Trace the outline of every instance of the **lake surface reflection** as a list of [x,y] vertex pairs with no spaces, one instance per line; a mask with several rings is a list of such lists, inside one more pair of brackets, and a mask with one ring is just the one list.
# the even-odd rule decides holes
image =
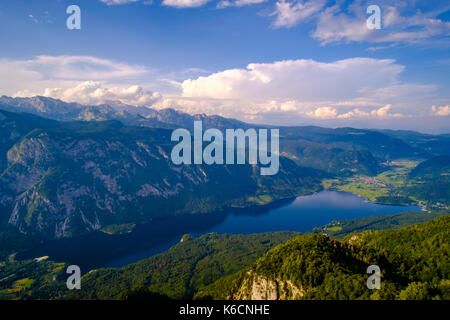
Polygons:
[[31,258],[47,255],[54,261],[66,261],[80,266],[83,272],[100,267],[119,267],[137,261],[166,250],[178,242],[183,234],[190,233],[196,236],[211,232],[239,234],[245,234],[287,230],[291,231],[306,232],[335,220],[352,219],[376,215],[400,213],[407,211],[421,211],[419,206],[394,206],[371,203],[360,197],[350,193],[333,191],[323,191],[312,195],[298,197],[294,199],[279,201],[268,206],[229,210],[225,212],[206,214],[200,214],[160,219],[144,225],[139,225],[130,233],[112,236],[99,232],[76,238],[51,241],[37,246],[31,250],[18,254],[17,259]]

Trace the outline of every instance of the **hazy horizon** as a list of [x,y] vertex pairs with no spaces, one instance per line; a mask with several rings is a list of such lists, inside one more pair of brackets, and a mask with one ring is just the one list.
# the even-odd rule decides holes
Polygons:
[[[431,128],[422,130],[405,128],[398,128],[394,129],[388,126],[372,127],[354,123],[352,124],[348,122],[341,125],[329,122],[329,125],[323,122],[311,122],[297,123],[293,122],[292,124],[288,123],[281,125],[275,121],[271,123],[265,123],[257,121],[237,119],[237,118],[223,116],[226,118],[234,120],[242,121],[249,124],[264,126],[279,127],[302,127],[311,126],[335,129],[348,127],[357,129],[370,130],[398,130],[411,131],[426,134],[440,135],[443,134],[450,134],[450,127]],[[161,110],[169,109],[188,114],[192,116],[203,114],[210,116],[222,116],[214,113],[195,113],[170,107],[164,108],[153,108],[153,106],[146,106],[144,105],[138,106],[123,104],[131,107],[135,107],[137,108],[142,107],[160,111]],[[96,107],[103,105],[122,103],[118,100],[116,101],[107,101],[95,105],[85,104],[79,104],[85,106],[92,106]],[[37,98],[41,97],[48,98],[43,96],[34,96],[30,97],[19,97],[24,99],[31,98]],[[75,101],[65,101],[61,99],[55,99],[67,103],[79,103]],[[1,98],[13,98],[5,95],[0,97]]]

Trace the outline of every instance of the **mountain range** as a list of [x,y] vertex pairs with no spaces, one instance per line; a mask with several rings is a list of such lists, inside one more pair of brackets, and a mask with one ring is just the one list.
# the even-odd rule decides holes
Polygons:
[[192,129],[194,120],[202,120],[204,128],[217,128],[221,130],[232,128],[270,127],[260,126],[218,116],[190,115],[171,109],[157,110],[145,107],[128,106],[117,102],[96,106],[87,106],[44,97],[13,98],[2,96],[0,103],[0,225],[14,227],[24,234],[38,234],[47,238],[69,237],[98,230],[110,226],[146,222],[165,216],[210,213],[232,207],[243,207],[266,204],[270,202],[320,190],[322,178],[345,176],[356,174],[373,175],[382,170],[386,163],[397,158],[409,157],[428,159],[441,154],[450,154],[450,135],[428,135],[415,132],[381,131],[354,128],[280,127],[280,172],[274,176],[260,176],[258,166],[244,165],[189,165],[175,166],[169,158],[173,144],[170,140],[171,131],[176,128]]

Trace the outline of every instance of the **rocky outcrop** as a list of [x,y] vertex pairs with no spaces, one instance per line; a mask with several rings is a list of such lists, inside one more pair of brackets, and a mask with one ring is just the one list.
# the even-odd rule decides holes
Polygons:
[[272,279],[265,276],[255,274],[251,272],[247,272],[246,276],[240,287],[232,297],[229,297],[233,300],[293,300],[301,298],[304,294],[303,290],[294,285],[290,280]]

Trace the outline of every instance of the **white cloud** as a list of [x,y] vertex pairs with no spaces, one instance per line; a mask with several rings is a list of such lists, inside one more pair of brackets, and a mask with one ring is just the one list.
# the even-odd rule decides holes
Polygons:
[[162,5],[178,8],[190,8],[199,7],[204,5],[208,3],[210,0],[163,0]]
[[404,115],[397,113],[388,113],[392,105],[388,105],[375,109],[368,111],[363,111],[357,108],[345,113],[339,113],[337,109],[332,107],[321,107],[317,108],[313,111],[305,113],[308,117],[320,119],[356,119],[365,117],[386,119],[387,118],[400,118]]
[[433,105],[431,109],[432,114],[436,116],[449,116],[450,114],[450,105],[442,106],[437,107]]
[[376,122],[383,123],[388,120],[415,119],[428,116],[430,101],[446,101],[437,98],[438,87],[428,84],[402,82],[400,76],[405,67],[390,59],[352,58],[329,62],[320,62],[312,60],[287,60],[270,63],[251,63],[246,68],[225,70],[208,75],[190,79],[181,82],[182,97],[176,96],[166,97],[156,104],[159,108],[170,107],[193,113],[199,112],[273,124],[288,123],[294,124],[306,119],[321,121],[329,120],[342,121],[357,121],[361,118],[368,123]]
[[78,102],[84,104],[99,104],[111,101],[120,101],[123,103],[133,105],[151,105],[161,99],[161,95],[156,92],[147,91],[137,85],[126,87],[104,87],[101,82],[87,81],[70,88],[47,88],[43,95],[71,102]]
[[[422,43],[431,39],[439,39],[447,42],[450,35],[450,22],[438,18],[441,13],[445,13],[450,9],[450,5],[443,4],[441,0],[428,0],[430,4],[425,7],[416,5],[416,1],[392,0],[378,0],[376,4],[381,8],[382,30],[371,30],[367,28],[366,21],[368,17],[366,10],[368,6],[374,4],[373,1],[365,0],[346,1],[310,0],[277,0],[273,11],[269,16],[275,17],[271,24],[275,28],[290,28],[309,21],[314,25],[314,29],[311,33],[312,37],[320,41],[322,45],[335,42],[361,42],[394,44],[403,43]],[[202,7],[212,0],[162,0],[161,5],[178,8],[189,8]],[[218,0],[216,8],[239,7],[267,2],[267,0]],[[109,6],[126,4],[138,2],[140,0],[99,0]],[[367,49],[371,51],[379,50],[391,47],[384,44]],[[37,19],[30,14],[29,18],[37,23]],[[143,1],[144,4],[152,4],[153,0]],[[426,8],[433,8],[431,11]]]
[[282,0],[276,2],[276,9],[272,15],[276,16],[273,26],[277,28],[284,27],[289,28],[294,26],[302,22],[311,17],[320,11],[326,4],[326,0],[298,0],[290,1]]
[[[308,21],[312,21],[316,27],[312,34],[313,38],[319,40],[323,45],[334,42],[349,42],[394,43],[419,43],[437,37],[448,37],[450,33],[450,22],[438,19],[438,15],[449,10],[449,5],[444,5],[441,1],[433,0],[436,4],[428,6],[435,8],[431,11],[418,10],[415,1],[407,2],[400,0],[378,0],[376,4],[381,7],[382,30],[372,30],[367,28],[366,21],[368,17],[366,10],[368,6],[375,3],[365,0],[358,0],[351,2],[341,1],[331,2],[324,0],[278,0],[276,4],[276,8],[272,15],[276,17],[272,24],[275,28],[290,28]],[[371,49],[376,50],[387,46],[380,46]]]
[[139,66],[135,66],[120,62],[88,56],[38,56],[31,59],[25,60],[4,59],[0,58],[0,74],[7,74],[9,77],[0,77],[0,94],[12,95],[20,91],[21,94],[40,94],[47,88],[68,88],[73,87],[84,81],[120,82],[133,84],[146,78],[149,72],[145,67]]
[[240,7],[250,5],[258,4],[266,2],[268,0],[222,0],[218,3],[217,7],[219,8],[234,7]]
[[[0,59],[0,73],[9,77],[0,77],[0,94],[20,96],[45,95],[64,100],[90,104],[97,104],[115,100],[134,105],[150,105],[157,108],[171,107],[190,113],[216,114],[248,121],[272,124],[312,124],[333,125],[340,123],[347,125],[363,122],[369,125],[402,120],[409,125],[411,119],[420,119],[434,115],[448,115],[450,100],[442,95],[438,96],[439,88],[434,85],[402,82],[400,77],[405,67],[390,59],[355,58],[326,62],[311,60],[286,60],[269,63],[251,63],[245,68],[229,69],[203,76],[207,71],[194,69],[184,72],[157,76],[159,83],[155,85],[155,77],[147,68],[95,57],[75,56],[41,56],[26,60]],[[430,114],[430,105],[442,107],[433,107]]]
[[[165,6],[173,7],[178,8],[190,8],[201,7],[211,1],[209,0],[163,0],[161,4]],[[268,0],[221,0],[217,5],[218,8],[233,7],[240,7],[248,5],[262,3]],[[141,0],[99,0],[109,6],[126,4],[133,3],[140,1]],[[141,2],[144,4],[147,5],[153,4],[153,0],[146,0]]]
[[366,18],[362,7],[356,11],[357,16],[354,17],[340,11],[338,7],[334,6],[335,7],[330,7],[323,11],[319,16],[315,32],[312,34],[314,38],[320,40],[324,44],[338,41],[345,39],[356,41],[361,41],[367,38],[371,35],[375,34],[376,31],[368,29],[366,23]]
[[16,64],[21,65],[26,68],[40,72],[45,78],[78,80],[89,79],[95,80],[100,79],[124,78],[133,77],[146,73],[148,70],[141,66],[135,66],[106,59],[102,59],[90,56],[38,56],[32,59],[21,61],[16,61]]
[[37,18],[36,18],[31,14],[28,15],[28,16],[30,19],[32,21],[36,24],[40,23],[39,22]]
[[333,100],[347,99],[358,96],[358,91],[367,88],[383,88],[397,83],[399,74],[403,71],[404,67],[389,59],[382,60],[366,58],[353,58],[327,63],[310,60],[287,60],[270,63],[253,63],[248,65],[246,69],[230,69],[207,76],[186,80],[182,83],[183,97],[205,97],[221,99],[303,100],[303,101],[332,99]]
[[391,113],[389,112],[392,106],[392,105],[388,104],[378,109],[374,109],[368,112],[366,111],[361,111],[360,109],[356,108],[353,110],[343,114],[338,115],[337,118],[340,119],[355,119],[368,117],[369,118],[378,118],[383,119],[396,118],[400,118],[404,117],[404,115],[399,113]]
[[161,98],[159,93],[147,90],[140,86],[136,85],[136,82],[145,82],[149,75],[149,71],[144,67],[88,56],[38,56],[31,59],[25,60],[0,59],[0,74],[8,74],[8,77],[0,77],[1,94],[16,96],[24,96],[43,95],[68,101],[90,104],[98,104],[113,100],[118,100],[124,103],[136,105],[151,105]]
[[338,114],[337,110],[335,108],[325,107],[319,107],[313,111],[306,113],[309,117],[321,119],[332,119],[337,118]]
[[396,1],[380,1],[377,3],[381,8],[381,12],[382,30],[371,30],[367,28],[366,23],[367,17],[365,11],[369,3],[366,1],[357,1],[347,7],[336,5],[328,8],[320,13],[317,24],[316,29],[312,35],[323,44],[345,41],[346,42],[354,41],[358,42],[387,43],[417,43],[438,36],[446,36],[450,35],[450,23],[439,19],[436,17],[446,9],[442,5],[440,10],[425,13],[415,9],[415,4]]
[[99,0],[102,2],[108,5],[109,6],[115,5],[119,5],[131,3],[139,1],[140,0]]

